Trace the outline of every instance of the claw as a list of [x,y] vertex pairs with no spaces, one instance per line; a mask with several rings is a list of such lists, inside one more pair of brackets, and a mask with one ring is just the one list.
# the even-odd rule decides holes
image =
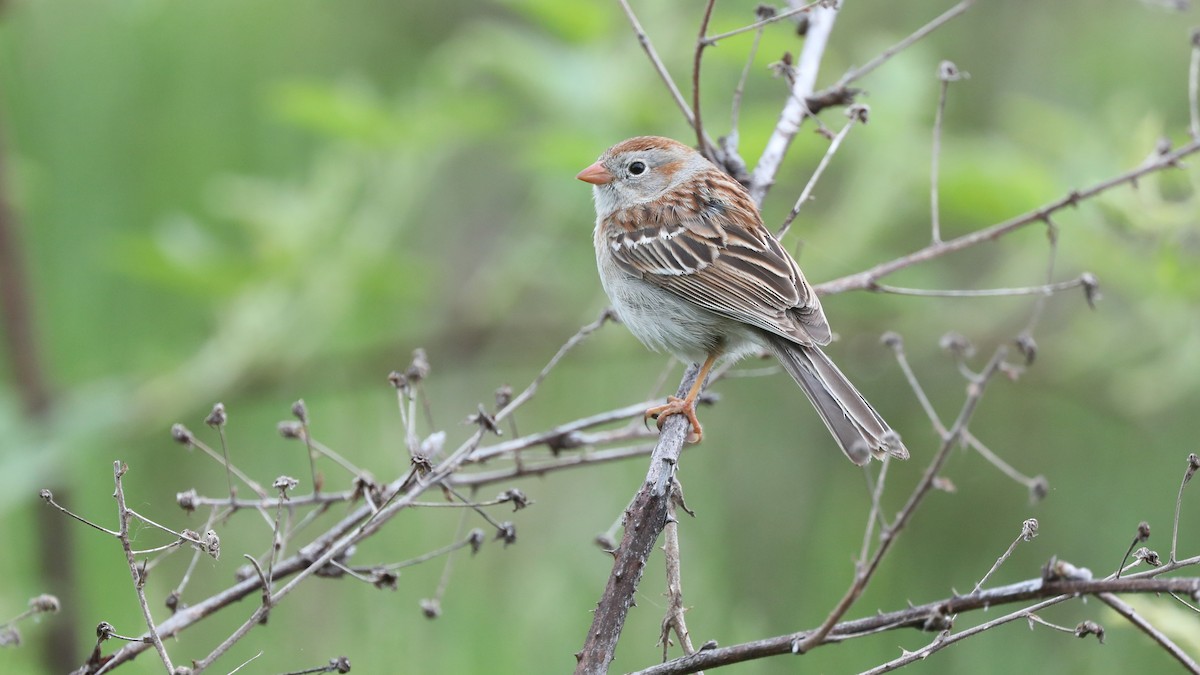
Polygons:
[[680,414],[684,415],[691,425],[692,430],[686,441],[690,443],[699,443],[703,436],[703,431],[695,412],[695,399],[690,400],[669,396],[666,404],[648,409],[645,414],[645,419],[656,419],[657,426],[661,432],[666,420],[671,415]]

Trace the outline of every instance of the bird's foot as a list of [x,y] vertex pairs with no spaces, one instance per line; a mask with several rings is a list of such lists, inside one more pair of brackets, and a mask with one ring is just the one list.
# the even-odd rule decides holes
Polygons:
[[688,443],[699,443],[702,439],[703,431],[695,412],[695,400],[669,396],[666,404],[648,409],[645,413],[645,419],[655,419],[660,432],[669,416],[679,414],[685,415],[691,425],[692,430],[687,439]]

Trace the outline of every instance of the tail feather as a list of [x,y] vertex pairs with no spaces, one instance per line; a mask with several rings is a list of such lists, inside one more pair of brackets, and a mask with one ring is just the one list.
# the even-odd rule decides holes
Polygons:
[[855,464],[864,466],[872,457],[879,458],[887,455],[906,460],[909,455],[899,436],[882,418],[826,355],[819,348],[802,346],[780,338],[772,338],[767,345],[791,376],[804,391],[845,454]]

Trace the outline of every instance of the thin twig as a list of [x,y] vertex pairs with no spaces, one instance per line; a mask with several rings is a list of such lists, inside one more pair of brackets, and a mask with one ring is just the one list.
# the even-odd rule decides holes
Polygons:
[[1000,366],[1007,350],[1001,345],[978,378],[970,383],[967,397],[953,426],[943,435],[941,446],[891,527],[882,532],[880,545],[868,563],[859,567],[849,588],[819,628],[803,636],[798,635],[793,647],[794,652],[803,653],[820,644],[863,592],[884,557],[926,496],[932,489],[936,479],[952,448],[957,445],[980,401],[987,385]]
[[[1036,578],[985,590],[977,594],[957,595],[895,611],[879,613],[839,623],[828,635],[827,642],[841,642],[880,632],[914,628],[929,630],[931,626],[944,625],[948,618],[971,611],[978,611],[1003,605],[1036,600],[1041,602],[955,634],[948,634],[922,649],[905,652],[904,656],[868,672],[878,673],[889,672],[903,665],[920,660],[949,645],[1049,607],[1084,595],[1137,593],[1148,594],[1177,592],[1187,594],[1200,592],[1200,577],[1148,579],[1130,577],[1119,579],[1065,579],[1052,581]],[[659,675],[693,673],[702,669],[734,664],[775,655],[791,654],[797,637],[810,634],[815,631],[803,631],[739,644],[700,650],[695,653],[637,671],[638,675]]]
[[127,508],[123,489],[122,478],[128,468],[119,460],[113,464],[115,488],[114,496],[117,503],[119,522],[118,538],[125,553],[126,560],[147,628],[150,641],[154,646],[164,664],[168,675],[174,675],[174,668],[157,629],[144,590],[145,580],[144,575],[139,569],[129,538],[129,518],[131,513]]
[[[856,566],[860,567],[866,564],[870,550],[870,544],[873,537],[875,524],[882,519],[880,508],[881,501],[891,457],[890,455],[885,455],[880,466],[879,474],[871,491],[871,506],[864,531],[863,543]],[[881,527],[886,527],[886,523],[881,523]]]
[[1047,294],[1060,292],[1085,286],[1089,277],[1080,276],[1074,279],[1059,282],[1027,287],[980,289],[922,289],[898,287],[881,284],[873,284],[868,290],[899,295],[926,297],[972,298],[977,297],[1001,297],[1031,295],[1043,296]]
[[[674,496],[668,507],[668,515],[663,534],[664,542],[663,547],[666,570],[666,578],[668,606],[661,624],[660,640],[663,650],[663,661],[667,660],[669,647],[671,643],[670,634],[674,632],[685,655],[696,652],[686,624],[682,585],[681,562],[678,533],[678,515],[677,502],[682,502],[681,493],[677,500]],[[674,481],[673,494],[679,494],[680,489],[678,481]]]
[[695,127],[695,117],[691,109],[661,60],[647,34],[642,27],[627,0],[618,0],[640,44],[650,60],[655,70],[667,88],[677,106],[683,114],[689,126]]
[[837,81],[833,88],[843,88],[867,75],[896,55],[963,13],[973,4],[975,0],[964,0],[923,26],[896,44],[886,49],[863,66],[849,70]]
[[1200,151],[1200,140],[1195,140],[1172,151],[1161,154],[1154,159],[1124,173],[1099,182],[1085,189],[1072,191],[1060,198],[1026,213],[989,227],[937,244],[932,244],[912,253],[877,265],[867,270],[815,285],[818,294],[826,295],[873,288],[879,279],[902,269],[972,247],[981,243],[995,240],[1032,223],[1045,221],[1050,215],[1065,208],[1077,205],[1081,202],[1121,185],[1135,183],[1143,176],[1167,169],[1180,167],[1182,159]]
[[739,134],[739,122],[742,99],[751,68],[757,55],[764,29],[760,27],[757,31],[748,53],[747,59],[732,95],[730,123],[730,136],[733,140],[726,139],[726,144],[736,148]]
[[699,151],[702,155],[711,160],[715,159],[713,149],[708,142],[703,126],[701,100],[701,64],[703,52],[708,43],[706,41],[706,34],[716,0],[707,0],[703,12],[693,59],[692,79],[693,99],[692,107],[693,113],[693,126],[697,139]]
[[40,492],[41,498],[49,505],[66,515],[88,526],[114,537],[120,536],[119,532],[111,530],[96,524],[85,518],[76,514],[60,505],[54,500],[52,491],[43,488]]
[[1143,618],[1129,605],[1111,593],[1098,593],[1098,598],[1141,630],[1164,649],[1169,654],[1191,673],[1200,675],[1200,665],[1168,637]]
[[832,139],[824,155],[805,186],[792,209],[784,220],[776,235],[776,239],[782,239],[799,213],[804,204],[809,200],[817,182],[844,139],[856,122],[867,122],[867,110],[865,106],[852,106],[847,112],[848,121]]
[[558,363],[567,353],[610,320],[615,317],[611,309],[605,309],[596,320],[582,327],[572,337],[567,340],[527,387],[509,403],[496,413],[495,418],[497,422],[501,421],[534,396],[540,385]]
[[1037,535],[1038,523],[1037,519],[1028,519],[1023,522],[1021,532],[974,587],[972,593],[979,593],[986,582],[1012,554],[1021,541],[1029,542]]
[[754,30],[758,30],[761,35],[761,29],[770,24],[807,12],[820,5],[824,0],[817,1],[780,12],[749,25],[723,33],[703,38],[707,46],[712,46],[721,40]]
[[982,457],[1010,478],[1025,487],[1033,493],[1046,481],[1042,476],[1030,477],[1025,475],[1013,467],[1000,457],[984,444],[973,434],[968,431],[964,435],[964,439],[970,447],[974,448]]
[[1195,452],[1188,455],[1188,466],[1183,477],[1177,496],[1173,527],[1172,542],[1170,551],[1169,562],[1175,562],[1177,558],[1177,554],[1178,534],[1181,510],[1183,490],[1200,468],[1200,458]]
[[941,242],[939,198],[939,162],[941,151],[941,143],[943,120],[949,85],[963,76],[951,61],[943,61],[939,66],[938,75],[941,86],[932,134],[931,171],[930,191],[931,195],[931,226],[932,232],[931,239],[934,244]]
[[822,5],[812,9],[804,44],[799,56],[791,91],[772,134],[751,176],[749,191],[755,203],[761,206],[766,195],[774,181],[783,159],[803,120],[808,113],[806,99],[813,94],[821,60],[837,15],[838,9]]

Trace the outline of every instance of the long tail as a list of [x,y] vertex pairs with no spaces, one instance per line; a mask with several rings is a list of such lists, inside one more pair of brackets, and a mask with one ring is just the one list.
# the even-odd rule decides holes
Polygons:
[[872,457],[879,458],[887,455],[906,460],[909,455],[898,434],[889,426],[835,365],[819,348],[801,346],[780,338],[772,338],[767,345],[785,369],[804,391],[845,454],[855,465],[865,465]]

